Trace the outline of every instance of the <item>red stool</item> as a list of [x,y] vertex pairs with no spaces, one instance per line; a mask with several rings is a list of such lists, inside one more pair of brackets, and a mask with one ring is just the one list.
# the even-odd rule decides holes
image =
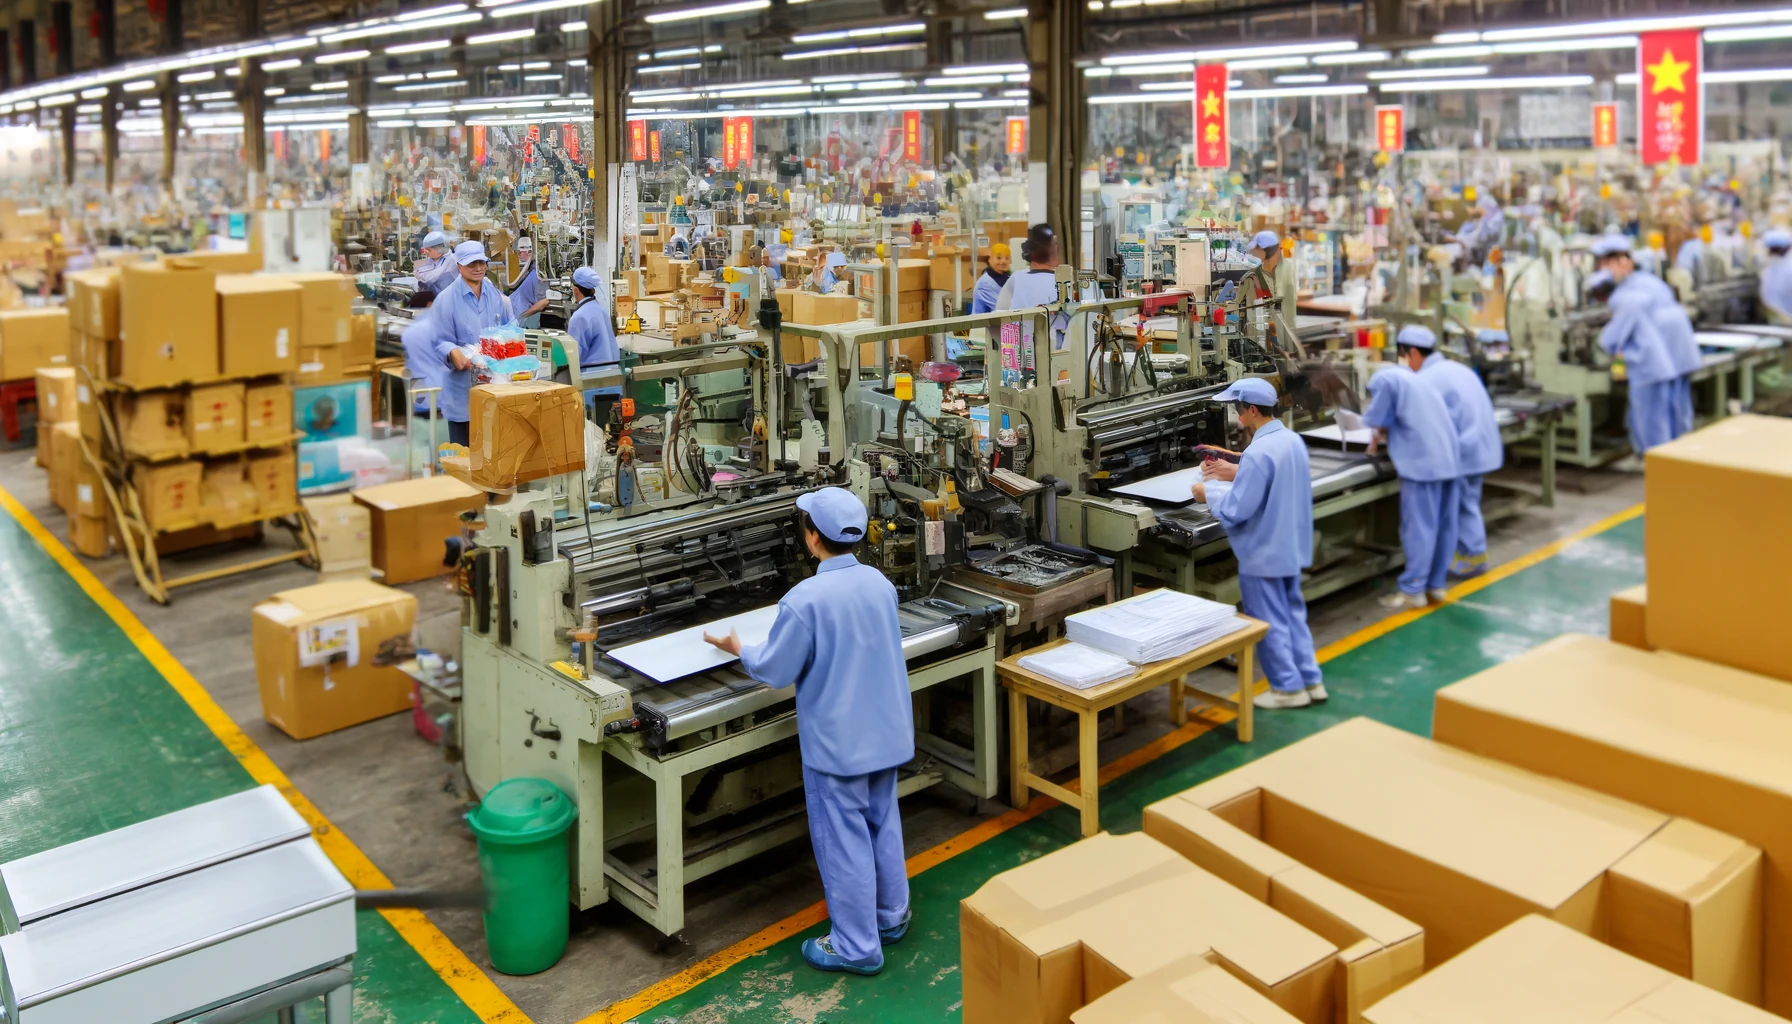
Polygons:
[[28,400],[36,405],[35,380],[20,380],[0,383],[0,429],[8,443],[16,443],[22,434],[18,409]]

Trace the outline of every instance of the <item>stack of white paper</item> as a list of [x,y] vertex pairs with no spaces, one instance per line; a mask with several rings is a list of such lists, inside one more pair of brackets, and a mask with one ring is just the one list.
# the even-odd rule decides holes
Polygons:
[[1069,639],[1118,656],[1138,665],[1178,657],[1242,628],[1246,625],[1231,606],[1163,588],[1103,607],[1067,616],[1065,634]]
[[1076,689],[1086,689],[1131,675],[1135,666],[1120,657],[1079,643],[1071,642],[1047,650],[1022,656],[1018,660],[1019,666]]

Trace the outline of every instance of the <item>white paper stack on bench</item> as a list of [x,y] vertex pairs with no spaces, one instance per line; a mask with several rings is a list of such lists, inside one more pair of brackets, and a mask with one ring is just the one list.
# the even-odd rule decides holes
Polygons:
[[1111,653],[1138,665],[1178,657],[1247,626],[1232,606],[1166,589],[1161,589],[1066,617],[1066,638]]
[[1023,656],[1017,660],[1021,667],[1077,689],[1086,689],[1130,675],[1134,672],[1133,664],[1120,657],[1080,643],[1070,642],[1051,649]]

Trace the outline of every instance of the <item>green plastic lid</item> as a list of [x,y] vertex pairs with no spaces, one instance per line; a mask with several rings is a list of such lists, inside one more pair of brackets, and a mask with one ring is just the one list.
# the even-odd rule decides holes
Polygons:
[[576,808],[570,798],[552,782],[536,778],[516,778],[504,781],[490,790],[480,805],[466,816],[470,826],[479,839],[500,844],[521,844],[556,835],[569,827],[576,816]]

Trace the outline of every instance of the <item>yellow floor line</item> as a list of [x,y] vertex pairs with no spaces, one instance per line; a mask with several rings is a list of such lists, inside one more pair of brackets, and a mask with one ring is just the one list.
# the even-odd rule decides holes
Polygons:
[[[310,825],[320,846],[354,886],[366,889],[392,889],[392,883],[345,834],[335,827],[293,784],[137,617],[10,493],[0,486],[0,504],[75,581],[115,623],[258,784],[273,784]],[[527,1024],[529,1019],[466,955],[421,912],[413,910],[381,910],[383,916],[475,1014],[488,1024]]]

